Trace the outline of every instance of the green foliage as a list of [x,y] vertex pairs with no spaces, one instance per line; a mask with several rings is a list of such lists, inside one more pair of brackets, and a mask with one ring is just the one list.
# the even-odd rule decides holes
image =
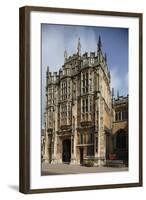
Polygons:
[[94,165],[94,160],[85,160],[83,164],[84,166],[89,167],[93,167]]

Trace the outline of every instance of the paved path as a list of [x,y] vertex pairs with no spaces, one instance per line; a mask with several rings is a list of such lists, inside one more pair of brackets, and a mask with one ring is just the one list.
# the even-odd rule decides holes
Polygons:
[[112,167],[88,167],[77,165],[61,164],[47,164],[43,163],[42,166],[42,175],[52,175],[67,174],[71,174],[88,173],[92,173],[109,172],[117,172],[126,171],[129,169],[125,167],[120,168]]

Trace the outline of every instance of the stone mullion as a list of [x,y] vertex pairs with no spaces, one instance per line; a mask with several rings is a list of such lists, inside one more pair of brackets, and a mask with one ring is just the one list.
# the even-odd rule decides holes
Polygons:
[[82,94],[83,82],[83,73],[81,71],[81,96]]
[[69,117],[68,112],[68,102],[66,105],[66,115],[67,119],[66,120],[68,126],[69,122],[68,117]]
[[81,99],[81,122],[83,120],[82,117],[82,105],[83,107],[82,101],[82,97]]
[[122,113],[122,111],[120,111],[121,117],[121,122],[123,120]]
[[87,99],[88,97],[88,122],[90,119],[90,96],[88,95]]

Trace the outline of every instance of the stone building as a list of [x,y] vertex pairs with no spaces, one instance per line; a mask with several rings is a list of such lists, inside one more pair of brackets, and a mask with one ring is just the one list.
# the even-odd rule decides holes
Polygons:
[[[108,68],[106,54],[103,56],[101,39],[100,36],[97,45],[97,52],[93,52],[81,54],[81,46],[80,39],[78,40],[76,53],[68,57],[67,50],[64,53],[64,64],[58,72],[50,72],[48,66],[46,74],[46,101],[45,124],[44,139],[45,137],[43,161],[53,163],[60,163],[64,162],[72,164],[83,164],[83,161],[88,160],[93,160],[98,165],[104,165],[109,156],[110,153],[114,153],[118,147],[117,145],[115,150],[113,147],[113,135],[116,135],[118,130],[118,122],[116,117],[121,108],[117,105],[119,101],[114,100],[113,102],[110,86],[111,81],[110,72]],[[123,129],[127,131],[126,127],[122,127],[122,123],[119,130]]]
[[113,117],[112,132],[113,148],[112,150],[115,155],[116,155],[116,159],[121,160],[122,160],[126,163],[128,163],[128,97],[118,96],[118,98],[113,100],[113,113],[114,111]]
[[45,138],[44,129],[42,129],[41,132],[41,159],[42,161],[45,153]]

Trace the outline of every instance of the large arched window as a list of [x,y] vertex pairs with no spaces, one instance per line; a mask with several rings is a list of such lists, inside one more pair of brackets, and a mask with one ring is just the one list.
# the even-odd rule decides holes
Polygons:
[[119,149],[126,149],[127,147],[127,135],[125,131],[124,130],[120,130],[116,133],[116,137],[115,140],[116,138],[115,144],[116,142],[116,148]]

